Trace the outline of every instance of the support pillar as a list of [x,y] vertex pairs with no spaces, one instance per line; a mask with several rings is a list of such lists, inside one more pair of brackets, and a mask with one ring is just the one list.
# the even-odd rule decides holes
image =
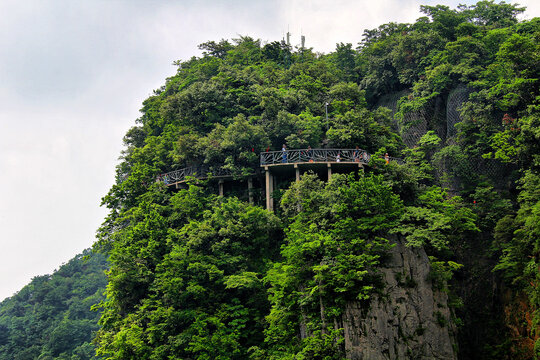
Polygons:
[[224,194],[224,182],[223,180],[219,180],[219,184],[218,182],[219,188],[219,196],[221,196],[221,198]]
[[328,173],[328,181],[330,181],[332,174],[331,164],[329,163],[327,163]]
[[253,180],[250,176],[248,179],[248,190],[249,204],[253,205],[254,204],[253,193]]
[[296,175],[296,182],[299,182],[300,180],[300,171],[298,167],[298,164],[294,164],[295,171]]
[[273,187],[273,177],[268,167],[265,167],[266,198],[266,208],[271,211],[273,211],[273,201],[272,197]]
[[189,187],[185,182],[177,182],[176,184],[175,182],[175,187],[177,190],[186,189]]

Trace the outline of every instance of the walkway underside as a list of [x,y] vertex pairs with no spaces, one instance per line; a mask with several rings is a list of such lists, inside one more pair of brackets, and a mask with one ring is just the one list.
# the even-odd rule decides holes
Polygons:
[[267,209],[273,211],[274,205],[272,194],[274,190],[275,177],[295,177],[299,182],[301,174],[310,171],[316,173],[321,177],[329,180],[333,173],[348,173],[355,172],[359,170],[363,170],[363,163],[356,161],[345,162],[329,161],[327,162],[298,162],[293,164],[289,163],[278,163],[260,166],[265,169],[265,182],[266,204]]
[[[260,154],[260,169],[264,169],[266,204],[267,209],[273,210],[274,206],[272,194],[276,186],[276,178],[299,181],[302,174],[309,171],[316,173],[320,178],[329,180],[333,173],[348,173],[357,172],[370,162],[372,155],[361,149],[301,149],[264,152]],[[247,186],[250,203],[253,203],[254,182],[262,184],[262,175],[257,168],[253,168],[253,173],[245,176],[232,175],[230,170],[219,168],[210,168],[206,165],[202,165],[184,168],[158,175],[156,181],[162,182],[168,186],[178,188],[184,187],[189,178],[217,180],[220,195],[224,194],[225,185],[230,186],[230,182],[242,180],[247,182],[242,186]],[[392,162],[403,163],[401,159],[393,158],[385,154],[386,163]]]

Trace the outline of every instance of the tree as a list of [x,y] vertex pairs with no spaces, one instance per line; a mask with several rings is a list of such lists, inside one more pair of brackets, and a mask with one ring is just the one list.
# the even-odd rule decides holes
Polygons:
[[85,250],[50,275],[36,277],[12,297],[6,299],[0,303],[0,360],[21,359],[74,359],[87,360],[96,359],[92,339],[98,328],[99,312],[90,309],[102,301],[107,279],[104,272],[109,266],[104,256]]
[[[306,174],[284,194],[282,201],[283,212],[292,218],[286,232],[286,238],[282,250],[283,261],[275,263],[265,279],[270,285],[270,297],[272,309],[268,318],[270,324],[266,334],[266,341],[270,347],[269,357],[304,356],[311,358],[339,358],[344,355],[340,343],[339,329],[334,329],[334,320],[340,315],[346,301],[367,301],[378,286],[376,269],[384,260],[386,252],[392,246],[383,234],[396,224],[402,211],[402,202],[383,181],[382,177],[368,176],[355,180],[353,176],[335,175],[326,185],[313,175]],[[307,338],[300,340],[294,334],[299,327],[306,329]]]

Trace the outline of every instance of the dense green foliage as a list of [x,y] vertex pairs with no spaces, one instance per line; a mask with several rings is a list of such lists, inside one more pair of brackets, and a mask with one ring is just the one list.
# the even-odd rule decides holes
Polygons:
[[[294,214],[287,229],[286,238],[282,250],[283,260],[276,263],[265,278],[270,286],[270,299],[273,305],[268,318],[267,342],[272,345],[269,358],[283,358],[297,353],[310,358],[317,357],[313,345],[321,347],[320,342],[326,345],[318,350],[327,354],[344,355],[336,346],[334,322],[341,314],[347,301],[368,300],[372,292],[381,286],[375,271],[391,246],[390,241],[382,236],[392,227],[397,225],[403,206],[398,196],[392,193],[390,186],[383,184],[383,177],[367,176],[355,181],[352,176],[336,175],[326,185],[313,175],[305,175],[301,181],[293,185],[284,195],[282,205],[288,214]],[[301,341],[296,336],[297,330],[301,325],[306,328],[306,333],[313,335]]]
[[107,354],[109,359],[145,359],[200,358],[207,359],[244,358],[249,347],[262,341],[263,320],[268,306],[262,282],[268,263],[268,259],[276,248],[275,240],[279,227],[278,218],[258,207],[249,206],[234,198],[223,199],[213,195],[206,195],[200,187],[191,186],[159,204],[143,202],[122,220],[128,222],[123,231],[113,234],[113,248],[110,255],[113,266],[109,274],[108,299],[101,322],[102,326],[98,339],[100,346],[99,353]]
[[[128,131],[115,185],[102,201],[111,211],[100,230],[95,249],[109,255],[111,265],[96,344],[98,356],[107,359],[340,359],[347,356],[339,321],[347,303],[358,302],[368,307],[373,296],[385,297],[385,285],[379,273],[396,241],[422,249],[430,256],[432,289],[448,293],[458,334],[458,352],[461,359],[527,359],[540,357],[540,90],[540,19],[518,22],[522,8],[502,2],[482,1],[467,7],[421,6],[424,16],[411,25],[390,23],[365,32],[358,48],[340,42],[333,53],[323,55],[281,42],[262,43],[250,37],[201,43],[202,57],[176,62],[178,72],[144,102],[137,125]],[[51,277],[38,278],[0,306],[0,356],[16,359],[91,358],[92,345],[88,343],[98,313],[88,313],[88,306],[100,299],[97,282],[83,280],[81,267],[101,269],[95,256],[86,263],[73,260]],[[155,180],[158,174],[187,166],[205,164],[213,173],[225,168],[238,180],[259,170],[259,153],[266,149],[279,150],[284,143],[289,148],[360,147],[374,154],[364,173],[336,174],[326,183],[308,172],[298,182],[280,181],[273,194],[277,207],[275,214],[248,202],[245,195],[217,197],[214,180],[192,181],[186,189],[174,190]],[[380,106],[384,98],[398,96],[392,109]],[[384,153],[404,159],[404,164],[383,161]],[[510,314],[518,301],[525,313]]]
[[[295,50],[283,42],[262,43],[249,37],[202,43],[203,57],[177,62],[178,72],[143,103],[142,116],[124,138],[126,146],[117,172],[118,180],[103,201],[112,211],[101,229],[96,248],[109,253],[112,264],[98,339],[98,353],[108,359],[245,358],[335,359],[345,356],[341,332],[335,325],[347,301],[368,302],[373,295],[385,292],[378,273],[394,240],[401,239],[409,246],[423,248],[431,256],[433,289],[450,292],[460,326],[460,357],[478,359],[533,356],[531,347],[519,339],[533,339],[540,323],[539,267],[540,179],[539,69],[540,20],[516,21],[523,8],[501,2],[483,1],[454,10],[441,5],[420,7],[426,16],[411,24],[388,24],[366,31],[358,49],[340,42],[333,53],[323,56],[303,47]],[[273,196],[282,203],[275,215],[234,197],[222,198],[212,194],[212,181],[173,193],[154,181],[157,174],[190,165],[205,164],[214,172],[224,167],[238,177],[258,169],[258,154],[266,149],[279,150],[284,143],[290,148],[358,146],[374,154],[367,175],[335,176],[326,184],[307,173],[297,184],[280,183]],[[516,339],[500,301],[485,302],[485,292],[499,286],[515,295],[526,294],[534,320]],[[383,95],[403,94],[394,112],[376,104]],[[424,130],[407,149],[405,135],[421,123]],[[405,158],[405,165],[387,164],[381,158],[384,153]],[[460,88],[466,98],[456,106],[446,100]],[[501,299],[502,291],[491,294],[493,299]],[[450,121],[451,110],[459,119]],[[329,119],[324,116],[327,102]]]
[[45,275],[36,277],[16,294],[0,303],[0,359],[5,360],[86,360],[95,359],[95,348],[92,341],[98,328],[99,312],[90,308],[102,301],[107,280],[104,272],[108,267],[108,263],[103,255],[87,251],[63,265],[51,275]]

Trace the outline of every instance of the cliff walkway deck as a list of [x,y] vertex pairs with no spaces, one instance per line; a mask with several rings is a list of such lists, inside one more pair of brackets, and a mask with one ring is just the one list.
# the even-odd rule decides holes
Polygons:
[[[361,149],[296,149],[294,150],[276,151],[264,152],[260,154],[260,167],[269,166],[306,163],[360,163],[364,165],[367,165],[373,156],[366,151]],[[402,165],[403,161],[401,159],[387,156],[388,161],[395,161]]]
[[[264,152],[260,154],[260,168],[264,168],[265,176],[266,207],[273,211],[273,201],[272,196],[276,176],[286,176],[294,174],[298,182],[301,172],[310,170],[319,173],[323,173],[328,180],[332,175],[332,171],[345,172],[351,172],[362,168],[370,162],[372,155],[361,149],[300,149]],[[223,181],[235,178],[230,170],[221,168],[211,168],[203,165],[187,167],[159,175],[156,180],[164,183],[168,186],[173,186],[177,188],[190,177],[198,179],[219,179],[219,194],[223,195]],[[247,179],[250,202],[252,201],[253,177],[259,175],[259,169],[253,169],[252,173],[243,176]],[[404,163],[401,159],[385,156],[386,162]]]
[[[307,171],[312,171],[329,180],[334,172],[352,172],[360,170],[371,161],[372,155],[362,149],[302,149],[275,151],[261,153],[260,158],[260,167],[264,168],[265,172],[265,180],[266,206],[268,210],[273,210],[274,204],[271,196],[275,187],[275,177],[295,175],[296,181],[299,181],[301,173]],[[401,159],[394,158],[387,155],[383,158],[388,162],[394,162],[403,163]]]
[[188,178],[192,177],[198,179],[206,179],[210,177],[215,178],[228,178],[232,177],[232,173],[230,170],[221,168],[210,168],[209,166],[202,165],[196,166],[187,167],[162,174],[158,175],[157,180],[165,183],[166,185],[171,186],[183,183],[185,183]]
[[360,149],[294,149],[296,150],[275,151],[260,153],[260,166],[271,166],[291,164],[310,163],[330,163],[328,162],[358,163],[367,164],[372,156],[365,151]]

